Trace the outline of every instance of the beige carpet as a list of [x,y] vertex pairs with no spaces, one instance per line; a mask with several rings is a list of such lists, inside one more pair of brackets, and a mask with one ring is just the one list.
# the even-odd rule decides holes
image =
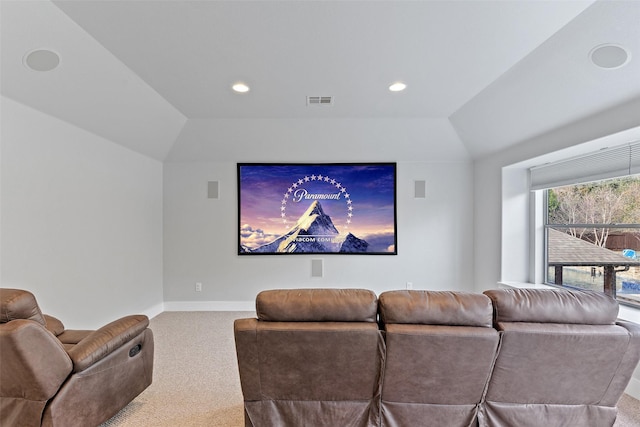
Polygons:
[[233,319],[244,317],[255,317],[255,312],[164,312],[151,320],[151,327],[154,333],[155,353],[153,384],[104,425],[111,427],[119,426],[136,427],[150,426],[211,427],[244,427],[242,394],[240,388],[233,333]]
[[[155,360],[153,384],[110,420],[101,427],[170,427],[244,427],[242,396],[239,381],[233,334],[233,322],[236,318],[255,317],[255,312],[165,312],[151,320],[155,341]],[[640,427],[640,402],[624,394],[619,403],[619,415],[614,427]]]

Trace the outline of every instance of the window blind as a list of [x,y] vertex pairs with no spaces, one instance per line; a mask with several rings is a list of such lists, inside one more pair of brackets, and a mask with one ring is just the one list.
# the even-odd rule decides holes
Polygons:
[[596,152],[530,168],[530,190],[538,190],[620,177],[636,174],[640,174],[640,140],[624,145],[600,150]]

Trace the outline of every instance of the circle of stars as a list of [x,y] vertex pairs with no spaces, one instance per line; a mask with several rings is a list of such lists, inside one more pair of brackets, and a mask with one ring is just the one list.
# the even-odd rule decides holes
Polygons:
[[352,201],[346,188],[340,183],[328,176],[319,174],[319,175],[312,174],[312,175],[301,178],[291,184],[284,195],[281,204],[281,216],[285,229],[287,224],[286,213],[286,206],[291,194],[299,187],[305,183],[310,182],[324,182],[336,188],[342,194],[346,201],[347,207],[347,217],[345,229],[348,229],[353,216],[353,210]]

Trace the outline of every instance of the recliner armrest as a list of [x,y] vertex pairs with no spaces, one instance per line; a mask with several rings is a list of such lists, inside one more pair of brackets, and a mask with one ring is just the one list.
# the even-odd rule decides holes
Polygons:
[[[37,321],[22,319],[18,319],[5,323],[0,323],[0,396],[8,400],[15,399],[24,399],[45,402],[53,396],[72,371],[72,362],[60,342]],[[0,416],[0,424],[4,425],[4,418]]]
[[88,368],[140,334],[148,327],[149,323],[148,317],[144,315],[130,315],[119,319],[110,323],[91,333],[83,339],[76,345],[67,352],[74,364],[74,372],[79,372]]

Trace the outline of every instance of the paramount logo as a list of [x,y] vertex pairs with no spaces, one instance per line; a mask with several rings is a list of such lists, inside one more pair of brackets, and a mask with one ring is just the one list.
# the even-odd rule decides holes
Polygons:
[[339,200],[341,196],[341,192],[335,193],[323,193],[325,194],[319,193],[310,193],[305,189],[299,189],[294,191],[292,200],[297,203],[303,200]]

